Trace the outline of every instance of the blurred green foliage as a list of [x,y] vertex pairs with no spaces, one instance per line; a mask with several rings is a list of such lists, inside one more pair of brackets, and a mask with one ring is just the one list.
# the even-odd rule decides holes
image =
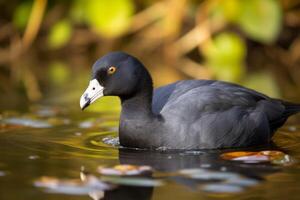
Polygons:
[[268,43],[273,42],[277,37],[281,28],[281,20],[282,12],[278,0],[248,0],[241,3],[240,10],[239,14],[236,19],[237,24],[242,28],[249,37],[258,41]]
[[24,29],[26,27],[29,17],[31,11],[32,3],[33,2],[25,1],[23,2],[17,6],[13,14],[13,20],[12,18],[13,23],[16,27],[20,29]]
[[48,44],[50,47],[51,48],[56,49],[64,46],[70,40],[72,32],[72,28],[71,24],[68,19],[64,19],[60,21],[59,21],[55,24],[52,27],[48,36]]
[[[281,29],[282,23],[282,13],[279,1],[275,0],[221,0],[219,4],[212,9],[212,18],[216,18],[218,24],[220,20],[225,20],[225,23],[233,24],[240,28],[244,32],[246,36],[258,42],[269,44],[276,40]],[[212,69],[216,78],[224,80],[237,82],[242,79],[245,71],[245,62],[247,47],[244,40],[234,33],[229,34],[225,32],[224,33],[220,33],[207,45],[203,48],[203,52],[206,58],[206,62]]]
[[102,35],[106,37],[114,37],[119,36],[126,31],[130,24],[132,16],[134,12],[134,4],[132,0],[87,0],[89,1],[83,0],[75,0],[72,7],[71,12],[71,16],[76,20],[80,22],[84,22],[88,24],[91,28]]
[[[9,31],[0,28],[0,43],[7,45],[4,49],[9,53],[0,53],[0,64],[7,66],[14,65],[10,70],[17,70],[22,80],[22,67],[28,58],[29,63],[34,60],[36,66],[47,65],[47,81],[57,87],[62,87],[71,79],[87,79],[83,77],[80,70],[89,70],[88,66],[96,59],[108,51],[117,50],[127,51],[139,57],[146,66],[165,73],[166,80],[159,83],[167,83],[179,78],[210,78],[236,82],[260,90],[257,86],[261,86],[263,91],[274,96],[279,96],[274,76],[284,74],[280,70],[286,73],[285,82],[291,85],[300,83],[296,78],[288,80],[297,76],[293,67],[298,58],[292,58],[288,55],[297,55],[297,37],[292,36],[297,30],[297,17],[292,17],[294,7],[299,9],[300,3],[295,0],[286,1],[282,0],[204,0],[200,1],[188,0],[146,0],[142,1],[126,0],[78,0],[66,1],[26,0],[19,2],[15,2],[12,6],[0,7],[0,10],[10,9],[11,15],[7,17],[2,11],[4,22],[13,28]],[[44,13],[37,15],[42,21],[41,25],[33,20],[30,27],[28,20],[32,15],[34,5],[38,5],[37,1],[47,3],[47,8]],[[29,80],[33,81],[45,81],[39,71],[32,67],[27,70],[31,77],[40,76]],[[29,49],[21,49],[25,33],[34,39]],[[275,52],[282,53],[285,49],[294,51],[294,53],[284,53],[279,56],[267,57]],[[287,58],[289,67],[283,68],[283,64],[275,59]],[[2,76],[0,72],[0,88],[7,83],[6,75]],[[286,34],[287,27],[296,29]],[[107,105],[116,101],[107,99]],[[285,16],[289,11],[289,19]],[[32,34],[38,29],[38,34]],[[273,48],[273,52],[266,52]],[[153,80],[158,79],[156,74]],[[82,84],[85,80],[79,83],[84,88]],[[278,41],[284,37],[284,41]],[[75,74],[79,74],[75,77],[71,77]],[[99,106],[93,106],[97,110]],[[179,66],[175,66],[177,62]]]
[[224,32],[217,35],[213,40],[208,42],[204,47],[204,53],[206,60],[207,64],[213,71],[217,79],[221,79],[227,81],[233,81],[237,82],[241,78],[245,71],[244,65],[244,61],[246,52],[246,47],[243,40],[240,37],[233,33]]
[[216,8],[225,19],[230,23],[235,24],[243,30],[248,37],[259,42],[268,43],[275,41],[281,29],[282,21],[282,12],[279,0],[225,0],[223,0]]
[[274,78],[270,72],[268,71],[260,71],[256,72],[251,74],[252,75],[247,76],[243,82],[243,84],[252,89],[257,90],[258,90],[275,98],[280,98],[280,92],[278,88],[274,83],[275,82]]
[[68,84],[67,81],[70,81],[71,74],[70,70],[67,65],[63,62],[57,61],[55,61],[50,63],[48,71],[48,77],[53,84],[57,86],[64,84]]

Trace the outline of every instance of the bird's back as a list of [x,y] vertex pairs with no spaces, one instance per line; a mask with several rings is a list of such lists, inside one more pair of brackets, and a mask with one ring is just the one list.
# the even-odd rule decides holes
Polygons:
[[[171,146],[180,146],[181,143],[190,146],[187,148],[213,148],[249,146],[269,143],[272,136],[273,132],[285,122],[288,116],[284,114],[286,111],[286,107],[281,101],[270,98],[253,90],[249,89],[233,84],[224,82],[207,80],[191,80],[189,81],[181,81],[159,88],[154,91],[153,102],[153,111],[160,114],[165,118],[167,126],[173,128],[175,135],[168,135],[171,137],[176,135],[176,144],[167,144]],[[168,141],[173,141],[167,138]]]

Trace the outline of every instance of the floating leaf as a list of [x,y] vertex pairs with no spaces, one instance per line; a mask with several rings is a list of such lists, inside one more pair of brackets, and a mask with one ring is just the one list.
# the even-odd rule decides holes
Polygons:
[[203,47],[203,52],[206,59],[206,63],[212,70],[217,79],[229,81],[238,81],[243,75],[245,69],[243,63],[245,58],[246,50],[245,45],[243,41],[240,37],[233,33],[221,33],[215,37],[212,41],[207,42]]
[[49,123],[44,121],[31,119],[25,118],[8,118],[3,120],[4,124],[7,124],[19,126],[24,126],[36,128],[47,128],[51,127],[51,123],[50,125]]
[[48,177],[44,176],[35,181],[34,184],[37,187],[45,188],[47,192],[56,193],[70,194],[77,195],[83,195],[88,194],[95,191],[99,191],[110,190],[114,188],[115,188],[115,186],[101,181],[96,177],[89,175],[90,176],[85,176],[84,179],[61,179],[53,177]]
[[207,170],[199,168],[192,168],[190,169],[183,169],[179,171],[180,174],[189,175],[198,174],[205,173]]
[[37,155],[30,155],[28,158],[28,159],[33,160],[39,159],[41,157]]
[[4,123],[0,123],[0,128],[4,130],[17,129],[22,128],[25,126],[16,124]]
[[258,41],[262,42],[269,43],[275,40],[280,32],[282,19],[282,13],[280,4],[280,0],[243,0],[240,4],[240,13],[236,21],[238,24],[245,32],[250,37]]
[[82,128],[86,128],[84,129],[88,128],[92,128],[96,125],[94,125],[95,123],[96,122],[92,121],[88,120],[90,121],[84,121],[79,123],[79,127]]
[[203,173],[190,175],[191,178],[202,180],[226,180],[236,178],[240,177],[239,176],[238,174],[229,172],[219,172],[209,171],[205,173]]
[[4,171],[0,171],[0,177],[3,176],[7,175],[6,174]]
[[204,185],[202,189],[207,192],[220,193],[235,193],[242,192],[244,189],[240,186],[234,185],[223,183],[217,183],[213,184],[208,184]]
[[41,108],[35,111],[38,116],[43,117],[52,117],[56,115],[57,113],[54,109],[48,108]]
[[104,175],[129,175],[127,176],[135,175],[139,175],[147,173],[151,173],[152,172],[152,168],[149,166],[144,166],[126,165],[117,165],[112,168],[105,168],[100,166],[98,169],[98,172]]
[[241,151],[239,152],[230,152],[222,154],[221,157],[222,158],[226,160],[241,161],[248,163],[271,162],[275,164],[285,164],[291,161],[288,155],[280,151],[269,151],[249,152]]
[[180,170],[179,173],[186,175],[194,179],[207,180],[221,180],[236,179],[240,177],[239,174],[234,173],[230,172],[222,172],[214,171],[203,169],[186,169],[184,170]]
[[70,22],[68,20],[64,19],[59,21],[52,27],[48,36],[48,43],[51,48],[56,49],[62,47],[69,41],[71,37],[72,29]]
[[297,127],[295,126],[289,126],[288,129],[289,131],[293,132],[297,131]]
[[[237,173],[231,172],[217,171],[205,169],[197,168],[193,169],[184,169],[179,171],[179,174],[181,174],[192,179],[194,179],[198,181],[203,184],[205,183],[205,185],[201,187],[204,191],[208,192],[219,193],[224,193],[241,192],[246,187],[248,187],[256,185],[259,183],[257,180],[248,178],[241,175]],[[217,183],[212,183],[212,182],[216,182]]]

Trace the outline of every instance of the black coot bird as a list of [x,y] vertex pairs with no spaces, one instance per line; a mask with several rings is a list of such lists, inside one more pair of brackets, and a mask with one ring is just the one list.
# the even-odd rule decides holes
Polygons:
[[120,96],[122,107],[119,130],[119,139],[122,146],[128,147],[150,149],[162,148],[175,149],[207,149],[245,147],[269,144],[276,129],[284,124],[288,117],[300,111],[300,105],[272,98],[250,89],[235,84],[212,80],[183,80],[153,90],[152,77],[140,61],[134,57],[122,52],[112,52],[96,61],[92,69],[92,78],[88,87],[80,99],[80,105],[82,110],[102,96]]

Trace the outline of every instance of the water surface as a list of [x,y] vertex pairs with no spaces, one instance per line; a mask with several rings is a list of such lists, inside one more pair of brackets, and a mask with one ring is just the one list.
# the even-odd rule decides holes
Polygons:
[[[267,162],[249,163],[225,160],[220,157],[221,153],[238,150],[192,151],[149,151],[133,149],[120,148],[117,143],[118,112],[112,112],[92,113],[60,107],[39,106],[31,109],[27,112],[8,111],[3,110],[1,115],[0,144],[0,199],[141,199],[270,199],[299,199],[300,177],[300,121],[296,117],[289,121],[283,128],[279,130],[275,138],[276,146],[263,147],[252,149],[246,151],[271,150],[280,150],[287,154],[291,160],[283,163],[271,163]],[[152,167],[152,173],[138,176],[104,176],[98,173],[99,166],[110,168],[119,164],[128,164],[140,166],[144,165]],[[52,185],[41,186],[39,180],[46,180],[42,177],[51,177],[59,182],[59,190]],[[80,172],[97,179],[96,183],[91,181],[84,185],[80,183]],[[76,187],[69,183],[79,182]]]

